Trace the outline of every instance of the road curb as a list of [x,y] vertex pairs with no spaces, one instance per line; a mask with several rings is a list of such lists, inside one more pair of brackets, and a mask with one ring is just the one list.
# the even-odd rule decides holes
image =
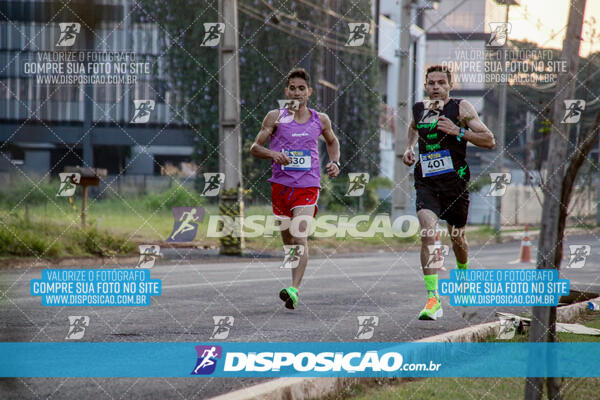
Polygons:
[[315,399],[328,394],[339,393],[352,384],[358,382],[358,378],[340,378],[333,377],[329,378],[280,378],[264,383],[241,389],[212,398],[209,400],[248,400],[252,399],[271,400],[277,400],[284,399],[288,400],[309,399]]
[[[292,400],[316,399],[328,396],[332,396],[345,390],[352,384],[363,383],[361,384],[376,382],[382,378],[362,378],[332,377],[330,378],[280,378],[264,383],[241,389],[211,398],[210,400],[277,400],[281,399]],[[475,342],[496,334],[499,326],[499,321],[477,325],[421,339],[414,342]],[[558,308],[557,313],[557,321],[566,323],[571,322],[586,310],[588,301],[600,302],[600,297]]]
[[593,302],[597,303],[600,301],[600,297],[596,297],[582,302],[572,304],[572,305],[561,307],[557,309],[557,322],[569,323],[576,319],[582,313],[587,309],[588,302]]

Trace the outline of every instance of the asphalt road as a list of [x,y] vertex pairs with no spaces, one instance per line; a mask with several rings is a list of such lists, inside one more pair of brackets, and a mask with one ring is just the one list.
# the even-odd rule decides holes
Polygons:
[[[162,296],[152,298],[152,305],[145,307],[42,307],[40,298],[29,295],[29,281],[40,277],[41,268],[1,269],[0,274],[1,291],[4,295],[0,302],[0,341],[64,342],[68,329],[68,315],[88,315],[91,321],[82,341],[99,342],[191,342],[197,344],[208,342],[214,327],[213,316],[234,316],[234,323],[227,338],[223,341],[356,341],[359,316],[377,316],[380,320],[370,341],[410,341],[481,323],[495,320],[495,311],[524,312],[520,307],[452,307],[444,297],[444,317],[437,321],[420,321],[415,318],[425,304],[426,296],[417,252],[399,252],[316,258],[310,261],[301,289],[299,308],[293,311],[285,309],[277,295],[282,286],[289,286],[289,271],[280,269],[281,261],[276,259],[238,259],[234,262],[185,260],[176,263],[158,264],[151,270],[152,278],[162,280]],[[85,398],[104,399],[154,399],[161,398],[203,399],[264,381],[259,379],[186,378],[168,379],[146,378],[19,378],[0,380],[0,399],[76,399]],[[571,288],[600,293],[600,241],[593,235],[568,237],[566,244],[588,244],[593,247],[584,267],[580,269],[564,269],[560,276],[571,280]],[[471,249],[470,268],[530,268],[534,266],[507,264],[518,257],[519,242],[498,245],[492,244]],[[445,266],[449,269],[453,267],[451,253]],[[448,272],[441,272],[440,278],[448,278]]]

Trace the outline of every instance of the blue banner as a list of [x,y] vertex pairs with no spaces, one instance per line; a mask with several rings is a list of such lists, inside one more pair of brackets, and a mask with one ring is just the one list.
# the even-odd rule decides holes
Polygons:
[[450,278],[439,280],[439,295],[444,296],[449,296],[451,306],[557,306],[560,296],[568,295],[570,291],[568,279],[559,279],[558,271],[551,269],[474,269],[464,270],[452,269],[450,273]]
[[290,343],[286,342],[268,343],[72,343],[14,343],[0,343],[0,377],[306,377],[526,377],[600,377],[597,364],[600,359],[600,343],[396,343],[368,342],[352,343],[312,342]]
[[150,279],[150,270],[146,269],[43,269],[41,279],[31,279],[30,284],[30,292],[32,296],[40,296],[42,305],[48,306],[149,306],[151,297],[160,295],[162,290],[161,281],[157,279]]

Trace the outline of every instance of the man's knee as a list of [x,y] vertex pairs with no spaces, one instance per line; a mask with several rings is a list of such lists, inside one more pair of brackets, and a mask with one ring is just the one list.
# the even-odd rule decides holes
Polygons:
[[464,229],[460,229],[452,228],[450,234],[451,240],[454,246],[466,247],[467,245],[466,237]]
[[431,210],[421,209],[417,214],[419,220],[420,226],[420,234],[422,242],[425,243],[434,242],[436,233],[437,217]]
[[297,215],[291,220],[290,227],[290,232],[293,237],[301,238],[306,239],[310,233],[312,219],[314,218],[310,215]]
[[307,238],[305,237],[298,237],[292,236],[290,240],[292,245],[302,245],[306,247],[307,245]]
[[426,245],[433,244],[434,244],[435,240],[436,232],[435,227],[430,227],[428,228],[424,227],[423,229],[422,227],[420,234],[422,243]]

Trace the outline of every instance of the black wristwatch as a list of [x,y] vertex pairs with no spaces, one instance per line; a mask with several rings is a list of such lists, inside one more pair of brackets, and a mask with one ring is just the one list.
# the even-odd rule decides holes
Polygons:
[[340,165],[339,161],[332,161],[330,162],[334,164],[339,168],[337,169],[341,170],[341,163]]

